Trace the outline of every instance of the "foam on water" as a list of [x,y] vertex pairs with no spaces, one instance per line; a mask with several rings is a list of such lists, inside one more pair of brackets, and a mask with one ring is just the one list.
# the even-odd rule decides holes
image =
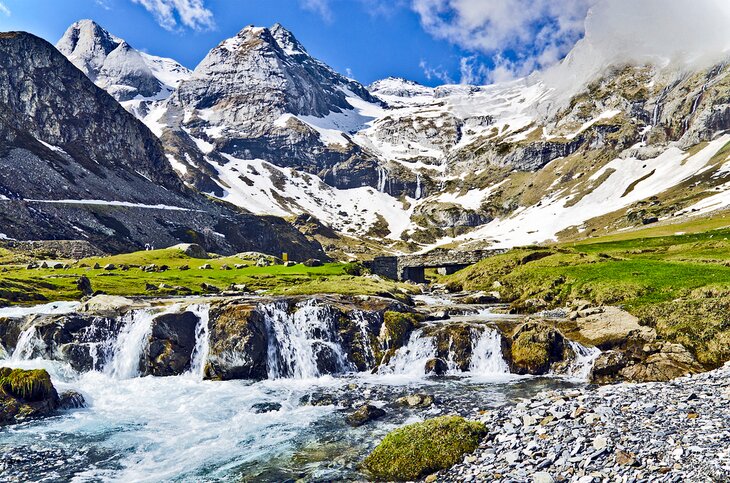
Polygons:
[[32,306],[13,306],[0,308],[0,318],[17,318],[29,315],[42,314],[56,315],[54,314],[67,314],[75,311],[82,305],[78,302],[67,302],[62,301]]

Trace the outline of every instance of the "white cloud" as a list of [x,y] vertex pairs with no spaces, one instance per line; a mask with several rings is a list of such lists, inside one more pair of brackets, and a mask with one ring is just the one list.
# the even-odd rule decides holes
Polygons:
[[7,16],[11,16],[11,12],[7,6],[2,2],[0,2],[0,13],[1,13]]
[[300,5],[306,10],[316,13],[322,17],[322,19],[328,22],[332,21],[333,17],[331,9],[330,10],[329,0],[300,0]]
[[435,68],[428,65],[428,63],[424,60],[420,60],[419,66],[422,70],[425,76],[429,80],[436,79],[440,81],[445,84],[453,84],[454,82],[449,75],[447,71],[440,66]]
[[175,30],[181,27],[186,27],[196,30],[205,30],[214,28],[215,25],[212,12],[205,7],[203,0],[131,0],[141,5],[147,10],[154,15],[157,22],[164,28],[168,30]]
[[[584,21],[589,7],[597,0],[413,0],[412,7],[419,16],[424,29],[434,37],[447,40],[465,49],[495,57],[495,73],[480,77],[490,79],[521,75],[534,69],[551,65],[566,55],[583,33]],[[513,60],[503,61],[508,58]]]
[[567,97],[602,73],[607,66],[627,63],[648,64],[676,69],[694,69],[708,67],[729,57],[730,50],[730,3],[726,0],[685,0],[600,0],[591,10],[585,22],[585,36],[576,46],[563,63],[548,70],[543,77],[559,92]]

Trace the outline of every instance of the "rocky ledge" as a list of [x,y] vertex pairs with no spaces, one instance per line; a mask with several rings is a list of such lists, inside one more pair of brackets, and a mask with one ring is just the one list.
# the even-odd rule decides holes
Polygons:
[[465,457],[463,462],[427,479],[440,481],[555,482],[679,482],[730,481],[730,364],[711,372],[680,378],[663,383],[627,384],[544,392],[519,404],[473,416],[484,423],[488,431],[476,452]]

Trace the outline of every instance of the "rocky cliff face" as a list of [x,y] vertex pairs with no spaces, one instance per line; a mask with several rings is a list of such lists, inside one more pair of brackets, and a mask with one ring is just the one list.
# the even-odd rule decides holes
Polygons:
[[94,84],[48,43],[30,34],[13,32],[0,35],[0,230],[5,238],[26,239],[73,239],[84,237],[106,252],[144,247],[146,243],[162,246],[199,239],[212,250],[232,251],[259,249],[275,253],[287,246],[315,255],[320,251],[281,220],[259,218],[220,203],[212,202],[185,187],[171,167],[157,138],[108,94]]

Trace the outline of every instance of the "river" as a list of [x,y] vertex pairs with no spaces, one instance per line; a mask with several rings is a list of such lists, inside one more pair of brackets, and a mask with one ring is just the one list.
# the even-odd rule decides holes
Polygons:
[[[416,330],[392,360],[375,374],[346,371],[336,375],[317,376],[305,349],[313,343],[307,332],[284,326],[278,352],[287,354],[291,370],[262,381],[203,381],[202,362],[205,358],[207,332],[201,322],[191,369],[185,374],[169,377],[139,376],[138,365],[150,317],[139,311],[128,319],[119,334],[100,348],[112,353],[102,369],[79,374],[62,362],[34,358],[32,329],[22,335],[15,350],[0,362],[1,366],[48,369],[59,392],[72,389],[83,394],[88,407],[61,412],[54,417],[0,428],[0,464],[7,479],[21,481],[279,481],[303,479],[309,481],[354,480],[364,478],[357,465],[387,432],[402,424],[446,413],[470,414],[512,403],[546,389],[581,385],[593,356],[590,352],[579,358],[569,377],[531,377],[512,375],[501,356],[499,333],[490,326],[505,317],[483,310],[459,316],[459,320],[475,323],[474,353],[468,372],[459,372],[451,368],[444,378],[425,375],[423,362],[432,356],[431,341]],[[346,414],[367,401],[386,410],[386,417],[353,429],[345,422]],[[407,408],[394,402],[398,397],[421,392],[434,396],[436,404],[425,409]],[[35,311],[61,313],[74,310],[74,305],[42,306]],[[315,310],[296,324],[317,325]],[[425,298],[420,303],[445,305],[448,301]],[[187,310],[197,310],[205,321],[205,305],[197,305]]]

